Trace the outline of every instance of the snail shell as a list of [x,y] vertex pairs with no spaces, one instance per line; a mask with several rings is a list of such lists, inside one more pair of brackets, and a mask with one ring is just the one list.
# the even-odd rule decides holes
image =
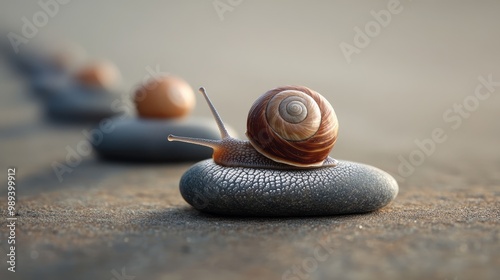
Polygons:
[[249,112],[247,120],[247,135],[253,147],[262,154],[274,161],[296,166],[321,166],[331,151],[336,141],[338,132],[338,121],[335,113],[329,102],[318,93],[306,87],[300,86],[287,86],[274,89],[267,92],[255,101]]
[[117,85],[121,78],[120,72],[116,66],[112,63],[107,61],[102,61],[87,66],[82,69],[76,74],[76,78],[85,85],[104,88],[109,89]]
[[172,76],[164,76],[152,79],[138,88],[135,93],[133,98],[139,115],[144,118],[172,118],[184,116],[191,112],[195,105],[195,97],[192,88],[187,82],[180,78]]

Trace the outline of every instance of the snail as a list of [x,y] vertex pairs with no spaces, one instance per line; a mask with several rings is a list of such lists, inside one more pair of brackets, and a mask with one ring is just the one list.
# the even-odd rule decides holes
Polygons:
[[172,76],[163,76],[152,79],[138,88],[135,92],[133,99],[140,117],[147,118],[173,118],[186,116],[191,112],[195,105],[195,97],[191,86],[181,78]]
[[394,199],[398,191],[397,183],[390,175],[375,167],[348,161],[338,161],[328,156],[336,141],[338,132],[338,121],[334,111],[329,102],[317,92],[302,86],[285,86],[268,91],[253,104],[248,115],[246,134],[249,140],[239,140],[230,136],[216,109],[210,100],[204,88],[200,89],[217,123],[222,139],[215,140],[169,135],[167,140],[189,143],[213,148],[213,158],[202,161],[189,168],[181,177],[179,186],[182,197],[197,210],[213,214],[247,216],[305,216],[332,215],[369,212],[381,208]]
[[249,141],[235,139],[229,135],[217,111],[203,87],[199,89],[209,106],[220,130],[222,139],[218,141],[169,135],[168,141],[178,141],[206,146],[214,149],[213,158],[214,162],[222,166],[281,169],[292,169],[322,167],[332,167],[336,166],[336,160],[328,156],[337,138],[338,128],[338,122],[334,110],[328,101],[318,93],[305,87],[297,86],[288,86],[270,90],[257,99],[250,110],[247,122],[247,135]]

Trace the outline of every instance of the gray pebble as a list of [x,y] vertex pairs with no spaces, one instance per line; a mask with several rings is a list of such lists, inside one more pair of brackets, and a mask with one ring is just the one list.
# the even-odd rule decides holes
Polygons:
[[0,47],[1,51],[5,56],[12,67],[15,70],[20,74],[24,76],[29,79],[51,72],[60,72],[61,70],[57,66],[50,62],[48,58],[43,56],[39,53],[32,50],[24,50],[16,53],[9,43],[7,44],[3,44],[0,42]]
[[48,96],[44,103],[46,115],[52,120],[64,122],[94,122],[123,113],[123,109],[114,107],[113,103],[119,103],[121,97],[118,95],[105,92],[86,92],[86,89],[74,87],[71,92],[49,95]]
[[180,191],[184,199],[195,208],[204,212],[223,215],[256,216],[310,216],[346,214],[370,212],[385,206],[395,198],[398,192],[398,184],[392,176],[378,168],[354,162],[342,161],[335,167],[300,170],[274,170],[237,167],[224,167],[216,164],[211,160],[205,160],[191,167],[182,177],[180,183]]
[[62,73],[47,72],[32,78],[29,82],[31,89],[32,95],[42,101],[48,100],[48,98],[54,97],[65,94],[70,94],[75,93],[75,91],[79,85],[77,83],[73,78],[66,74]]
[[210,148],[178,142],[169,142],[167,138],[169,134],[173,134],[199,138],[214,139],[219,139],[220,135],[219,131],[215,123],[211,119],[193,118],[168,120],[154,119],[131,118],[115,117],[109,125],[113,128],[111,132],[105,134],[100,142],[94,141],[93,146],[96,152],[104,159],[127,161],[164,162],[197,161],[210,158],[213,152]]

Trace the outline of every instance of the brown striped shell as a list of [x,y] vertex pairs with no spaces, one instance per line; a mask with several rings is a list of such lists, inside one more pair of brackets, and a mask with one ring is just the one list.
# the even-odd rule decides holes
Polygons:
[[263,155],[277,162],[303,167],[321,166],[330,153],[337,139],[338,127],[338,120],[330,103],[320,94],[308,88],[301,86],[285,86],[268,91],[255,101],[249,112],[247,120],[247,130],[246,134],[254,148]]

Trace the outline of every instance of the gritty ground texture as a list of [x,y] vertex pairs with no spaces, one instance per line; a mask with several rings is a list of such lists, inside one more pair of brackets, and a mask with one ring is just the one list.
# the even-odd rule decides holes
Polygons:
[[[367,214],[326,217],[274,219],[258,218],[227,218],[203,214],[190,207],[181,197],[178,188],[179,178],[191,164],[140,164],[102,162],[92,155],[86,157],[59,181],[51,167],[52,162],[66,163],[67,146],[75,149],[83,139],[81,131],[90,128],[51,124],[36,115],[35,102],[25,95],[8,96],[2,95],[2,118],[23,110],[25,118],[15,125],[3,124],[0,133],[2,144],[2,182],[6,181],[5,169],[9,166],[17,167],[17,262],[15,275],[7,271],[6,190],[1,193],[2,216],[0,241],[1,247],[2,279],[48,279],[133,279],[118,277],[134,276],[138,279],[327,279],[335,278],[350,279],[376,278],[381,279],[418,279],[425,278],[448,279],[492,279],[500,273],[500,181],[497,172],[500,168],[500,161],[471,161],[466,164],[442,165],[438,162],[432,162],[420,167],[420,178],[415,175],[401,181],[399,195],[393,203],[379,211]],[[394,171],[394,163],[381,155],[377,160],[379,168]],[[477,166],[477,170],[470,168],[470,164]]]
[[[89,54],[89,60],[104,58],[116,62],[124,77],[126,100],[136,85],[152,70],[179,74],[195,87],[205,86],[224,120],[244,136],[247,110],[258,96],[273,87],[290,84],[302,84],[320,92],[332,103],[340,122],[339,138],[331,155],[336,158],[373,165],[393,175],[399,183],[399,194],[392,203],[378,211],[362,215],[298,218],[232,218],[203,214],[193,209],[182,199],[178,187],[180,177],[193,163],[171,164],[137,164],[100,161],[93,153],[71,163],[75,166],[59,180],[51,166],[55,162],[66,164],[69,151],[86,144],[83,132],[90,126],[51,123],[44,119],[41,103],[30,94],[26,81],[10,72],[5,62],[0,58],[0,279],[102,280],[177,279],[439,279],[446,280],[497,279],[500,274],[500,127],[499,123],[500,85],[492,86],[491,96],[462,118],[452,109],[473,94],[481,76],[500,82],[499,38],[495,33],[500,22],[498,1],[402,1],[402,12],[392,15],[392,21],[347,61],[339,47],[340,42],[354,44],[355,27],[362,29],[374,18],[370,12],[385,9],[390,1],[244,1],[220,18],[211,1],[150,1],[123,3],[119,1],[73,1],[59,7],[59,12],[24,46],[34,46],[53,32],[81,43]],[[6,216],[8,167],[17,167],[16,273],[7,272],[8,236]],[[0,5],[1,28],[21,34],[24,16],[29,19],[42,8],[33,1],[10,1]],[[417,149],[416,140],[429,139],[436,128],[444,130],[447,139],[412,170],[400,173],[400,156],[406,158]],[[198,95],[194,116],[211,118],[210,111]]]

